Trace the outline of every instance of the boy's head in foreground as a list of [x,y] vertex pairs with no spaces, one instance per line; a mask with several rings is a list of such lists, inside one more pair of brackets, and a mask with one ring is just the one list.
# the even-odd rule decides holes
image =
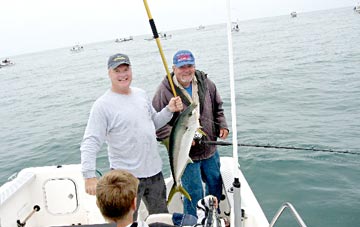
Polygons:
[[118,223],[119,221],[127,219],[132,222],[133,213],[136,211],[136,200],[138,188],[139,180],[130,173],[126,171],[122,170],[112,170],[101,177],[101,178],[97,184],[96,193],[96,201],[99,208],[102,214],[107,221]]

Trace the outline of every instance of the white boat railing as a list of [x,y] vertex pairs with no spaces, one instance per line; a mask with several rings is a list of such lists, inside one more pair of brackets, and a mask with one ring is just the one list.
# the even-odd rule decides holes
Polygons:
[[292,204],[288,202],[285,202],[280,208],[273,218],[271,222],[270,223],[269,227],[273,227],[278,219],[279,219],[281,215],[286,208],[289,208],[293,216],[298,223],[300,227],[307,227],[305,223]]
[[31,172],[21,172],[17,175],[13,175],[16,176],[16,177],[3,185],[0,189],[0,206],[1,206],[20,189],[26,187],[26,185],[33,181],[35,178],[35,174]]

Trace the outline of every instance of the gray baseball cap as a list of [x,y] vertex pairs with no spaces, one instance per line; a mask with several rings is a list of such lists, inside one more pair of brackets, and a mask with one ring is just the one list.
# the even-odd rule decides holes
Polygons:
[[120,65],[124,64],[131,65],[130,61],[128,56],[124,54],[119,53],[114,55],[113,55],[109,57],[108,64],[108,69],[114,69],[118,67]]

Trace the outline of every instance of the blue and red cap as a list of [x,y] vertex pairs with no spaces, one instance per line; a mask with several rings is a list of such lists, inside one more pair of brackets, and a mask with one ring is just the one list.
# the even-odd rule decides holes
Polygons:
[[176,52],[173,58],[173,64],[178,68],[185,65],[195,65],[195,59],[193,55],[190,51],[186,50],[181,50],[177,52]]

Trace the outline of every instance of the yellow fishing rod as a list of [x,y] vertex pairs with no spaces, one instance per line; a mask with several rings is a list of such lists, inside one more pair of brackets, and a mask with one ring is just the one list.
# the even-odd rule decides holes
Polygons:
[[171,88],[174,96],[177,96],[176,91],[174,86],[173,81],[171,77],[170,72],[168,68],[167,62],[163,52],[159,37],[155,24],[154,20],[153,19],[148,5],[147,0],[143,0],[149,20],[150,26],[152,30],[153,36],[156,41],[158,47],[162,60],[164,66],[167,74],[168,79],[170,83]]

